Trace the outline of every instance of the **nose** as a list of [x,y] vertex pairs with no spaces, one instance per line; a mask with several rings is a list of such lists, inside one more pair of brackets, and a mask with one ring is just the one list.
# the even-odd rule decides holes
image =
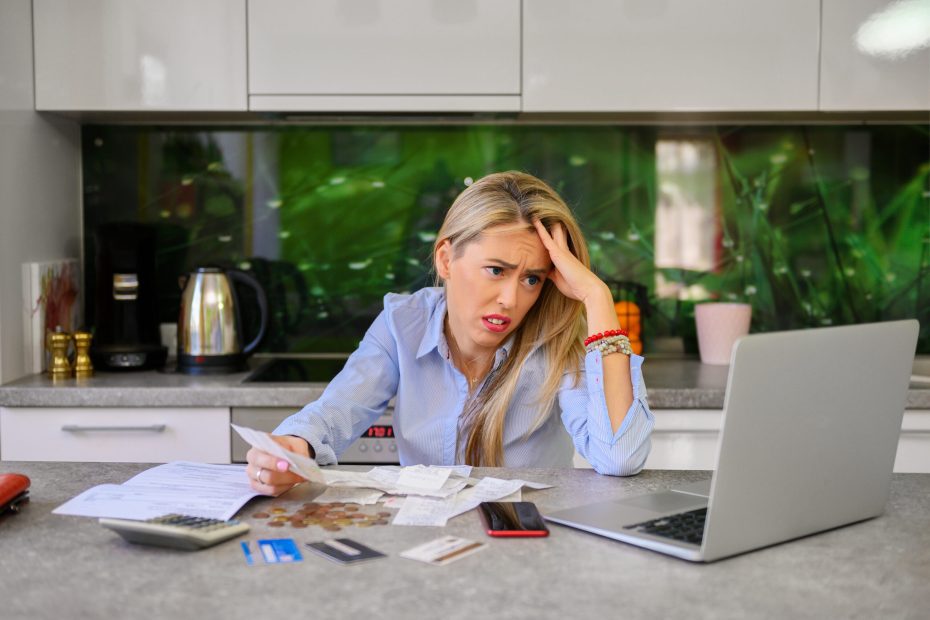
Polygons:
[[498,294],[498,303],[502,308],[507,309],[511,308],[515,306],[519,281],[517,277],[503,279]]

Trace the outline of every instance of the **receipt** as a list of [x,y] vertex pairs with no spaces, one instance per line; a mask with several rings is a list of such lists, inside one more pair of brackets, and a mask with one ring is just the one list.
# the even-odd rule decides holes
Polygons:
[[405,487],[432,491],[439,490],[449,478],[452,472],[451,469],[428,467],[422,465],[403,467],[398,477],[396,483],[399,487]]
[[289,451],[273,440],[270,434],[246,427],[231,424],[234,430],[247,442],[254,447],[284,459],[289,463],[291,471],[310,481],[327,484],[319,467],[314,459]]
[[408,496],[392,521],[392,525],[429,526],[445,526],[452,508],[455,504],[455,498],[442,499],[413,496]]

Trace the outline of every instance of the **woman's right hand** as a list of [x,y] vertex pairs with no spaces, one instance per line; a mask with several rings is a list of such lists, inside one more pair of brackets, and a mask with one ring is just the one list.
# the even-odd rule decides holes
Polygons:
[[[288,470],[289,465],[287,461],[269,453],[253,447],[248,452],[246,473],[250,480],[251,488],[264,495],[277,496],[306,479]],[[303,438],[287,435],[283,436],[271,435],[272,439],[287,450],[309,457],[309,444]]]

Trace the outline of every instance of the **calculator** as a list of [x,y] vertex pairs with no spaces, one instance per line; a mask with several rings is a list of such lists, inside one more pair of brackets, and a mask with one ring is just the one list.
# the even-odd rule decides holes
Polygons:
[[179,514],[170,514],[142,521],[106,518],[98,519],[101,525],[116,532],[126,540],[132,543],[162,546],[188,550],[195,550],[209,547],[249,531],[249,525],[235,520],[226,521]]

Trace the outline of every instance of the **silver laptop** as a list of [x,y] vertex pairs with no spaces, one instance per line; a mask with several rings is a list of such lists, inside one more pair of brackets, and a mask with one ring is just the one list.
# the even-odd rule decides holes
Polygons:
[[547,514],[545,519],[688,560],[708,562],[881,515],[887,500],[919,329],[917,320],[900,321],[749,335],[739,340],[732,351],[715,473],[708,482],[621,500],[597,503]]

